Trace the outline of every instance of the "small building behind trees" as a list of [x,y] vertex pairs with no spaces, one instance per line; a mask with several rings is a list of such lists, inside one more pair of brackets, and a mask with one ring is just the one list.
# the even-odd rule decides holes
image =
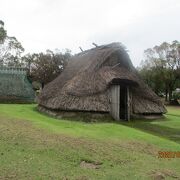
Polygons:
[[25,69],[21,68],[9,68],[1,67],[0,70],[0,102],[7,103],[29,103],[34,102],[35,96],[34,90],[33,90],[32,86],[27,77],[27,73]]

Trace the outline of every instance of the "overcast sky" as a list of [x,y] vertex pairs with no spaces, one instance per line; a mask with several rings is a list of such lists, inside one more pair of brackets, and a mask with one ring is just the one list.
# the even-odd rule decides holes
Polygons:
[[149,47],[152,47],[166,41],[170,42],[174,40],[180,40],[180,0],[0,0],[0,20],[3,20],[9,36],[15,36],[21,42],[27,53],[45,51],[47,48],[53,50],[57,48],[61,50],[67,48],[71,49],[73,53],[79,52],[79,45],[85,50],[93,47],[91,42],[94,42],[99,45],[114,42],[121,42],[126,46],[129,51],[130,56],[134,65],[138,66],[143,57],[143,51]]

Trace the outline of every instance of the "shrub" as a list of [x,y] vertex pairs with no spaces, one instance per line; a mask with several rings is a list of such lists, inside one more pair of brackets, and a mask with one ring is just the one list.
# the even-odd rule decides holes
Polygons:
[[174,92],[173,95],[173,99],[178,100],[176,99],[180,99],[180,92]]

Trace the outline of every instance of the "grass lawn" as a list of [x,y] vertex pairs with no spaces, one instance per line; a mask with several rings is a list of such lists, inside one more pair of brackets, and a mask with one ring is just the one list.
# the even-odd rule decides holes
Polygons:
[[141,120],[128,123],[88,123],[64,120],[60,120],[46,116],[36,111],[36,105],[30,105],[0,104],[0,179],[76,179],[80,180],[93,179],[106,179],[111,180],[128,179],[137,180],[165,178],[168,179],[180,179],[180,158],[164,159],[158,158],[158,151],[167,151],[180,152],[180,108],[174,107],[168,107],[168,112],[165,119],[153,121]]

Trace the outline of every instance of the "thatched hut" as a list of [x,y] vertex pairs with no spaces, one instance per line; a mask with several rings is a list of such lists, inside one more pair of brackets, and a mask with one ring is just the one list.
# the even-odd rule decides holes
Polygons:
[[62,74],[54,80],[45,86],[39,97],[39,105],[41,110],[43,111],[47,110],[47,112],[54,111],[75,111],[107,113],[111,114],[113,118],[117,120],[122,119],[129,120],[131,117],[139,115],[161,115],[167,111],[158,97],[142,80],[133,66],[129,57],[126,51],[120,43],[111,43],[113,44],[104,45],[82,52],[74,56],[70,61],[68,65]]
[[27,74],[25,69],[21,68],[9,68],[1,67],[0,70],[0,103],[30,103],[34,102],[35,94],[33,88],[31,84],[27,78]]

